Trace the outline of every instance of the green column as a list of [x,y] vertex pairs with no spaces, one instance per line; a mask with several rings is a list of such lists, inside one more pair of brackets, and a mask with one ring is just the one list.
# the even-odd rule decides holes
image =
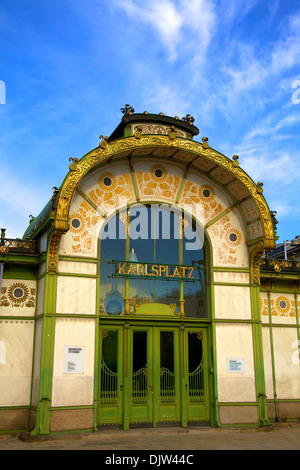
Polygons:
[[130,339],[129,322],[125,322],[124,327],[124,340],[123,345],[124,343],[123,366],[123,426],[122,426],[124,430],[128,430],[130,421],[130,398],[131,400],[130,393],[131,389],[130,384],[130,376],[131,366],[129,354],[130,343]]
[[41,350],[40,370],[39,393],[35,426],[31,434],[32,436],[42,435],[46,435],[50,433],[50,410],[52,390],[53,362],[54,346],[55,316],[51,316],[56,312],[56,298],[57,276],[53,271],[45,274],[44,306],[42,335]]
[[268,285],[268,290],[267,294],[268,300],[268,309],[269,325],[270,345],[271,355],[272,371],[273,389],[274,397],[275,413],[275,417],[276,421],[280,421],[279,416],[278,410],[277,391],[276,381],[275,360],[274,350],[273,335],[272,313],[271,304],[271,298],[270,285]]
[[260,306],[260,290],[259,285],[255,284],[251,286],[251,305],[252,309],[253,331],[253,340],[254,360],[255,374],[256,392],[258,408],[258,422],[260,426],[268,426],[271,424],[268,418],[267,401],[265,385],[264,362],[263,350],[262,329]]
[[181,391],[180,389],[181,397],[181,405],[180,403],[181,411],[180,409],[181,415],[181,427],[187,427],[188,423],[188,412],[187,407],[188,399],[187,395],[188,381],[187,355],[188,351],[187,352],[186,336],[185,325],[181,323],[180,328],[180,353],[181,351],[180,357],[180,361]]

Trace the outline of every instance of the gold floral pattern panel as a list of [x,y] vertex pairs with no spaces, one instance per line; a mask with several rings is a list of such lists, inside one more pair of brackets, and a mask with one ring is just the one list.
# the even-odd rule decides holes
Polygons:
[[260,304],[261,318],[263,323],[267,323],[269,322],[268,303],[268,298],[267,293],[262,292],[261,294],[260,292]]
[[146,161],[142,162],[133,162],[140,199],[142,201],[147,201],[151,200],[156,201],[161,201],[171,203],[175,203],[177,194],[178,193],[182,177],[184,172],[183,168],[173,164],[173,165],[157,162]]
[[[295,299],[293,294],[289,294],[271,293],[270,301],[271,307],[271,313],[272,323],[277,324],[295,324],[296,320]],[[260,298],[261,308],[262,322],[269,322],[269,318],[268,299],[266,293],[261,293]]]
[[59,252],[60,255],[93,257],[97,257],[98,238],[99,226],[103,218],[90,204],[77,193],[74,195],[70,209],[69,222],[69,231],[61,237]]
[[118,211],[120,207],[123,207],[136,201],[135,193],[131,176],[128,165],[118,163],[94,171],[89,175],[86,176],[80,184],[72,199],[69,216],[69,231],[63,235],[60,245],[60,255],[67,255],[89,257],[97,258],[98,242],[98,237],[106,216]]
[[103,213],[108,214],[118,210],[121,205],[130,204],[136,201],[133,183],[129,168],[129,166],[120,163],[116,163],[101,170],[97,170],[90,176],[85,178],[79,187],[88,197]]
[[34,316],[35,312],[36,300],[36,281],[30,280],[15,280],[3,279],[1,287],[0,306],[0,316],[12,315],[21,316]]
[[189,206],[193,207],[195,215],[197,213],[198,219],[200,215],[200,222],[204,225],[216,217],[231,205],[230,199],[214,185],[211,181],[192,172],[190,172],[184,186],[183,192],[179,203],[183,206]]
[[207,232],[211,240],[213,248],[213,262],[216,267],[222,266],[227,267],[249,267],[248,250],[244,228],[242,221],[237,209],[233,209],[233,210],[219,219],[214,223],[208,227]]

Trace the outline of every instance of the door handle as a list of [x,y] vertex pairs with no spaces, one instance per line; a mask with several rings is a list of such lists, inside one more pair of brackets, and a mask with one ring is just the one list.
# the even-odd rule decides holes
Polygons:
[[123,385],[120,385],[120,391],[123,391]]

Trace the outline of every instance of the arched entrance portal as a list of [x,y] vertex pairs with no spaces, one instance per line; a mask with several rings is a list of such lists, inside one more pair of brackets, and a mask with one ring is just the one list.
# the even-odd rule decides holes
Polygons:
[[100,361],[98,415],[98,424],[122,424],[125,429],[135,423],[149,423],[176,422],[185,426],[190,421],[209,421],[207,341],[206,323],[207,313],[206,304],[204,239],[203,230],[185,214],[166,205],[135,205],[113,216],[106,224],[101,234],[100,291],[99,297],[100,321]]

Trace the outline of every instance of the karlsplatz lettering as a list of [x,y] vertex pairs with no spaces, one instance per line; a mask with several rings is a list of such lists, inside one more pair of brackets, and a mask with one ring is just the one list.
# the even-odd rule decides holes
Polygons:
[[131,276],[162,277],[167,278],[190,279],[196,279],[193,275],[195,267],[179,266],[158,265],[152,264],[154,265],[134,263],[120,262],[115,265],[115,276]]

